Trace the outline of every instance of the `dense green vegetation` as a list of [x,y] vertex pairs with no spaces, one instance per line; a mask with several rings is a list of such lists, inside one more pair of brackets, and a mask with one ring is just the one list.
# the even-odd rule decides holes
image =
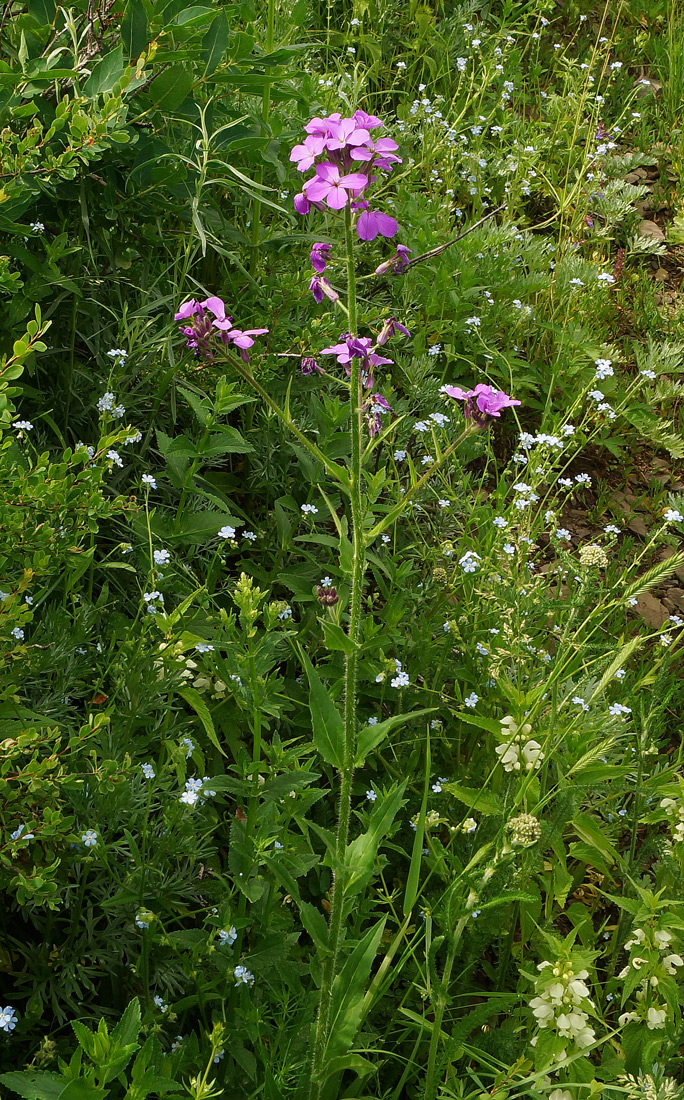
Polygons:
[[417,3],[413,0],[105,1],[8,0],[0,19],[0,1080],[2,1096],[41,1100],[256,1097],[272,1100],[485,1100],[633,1098],[676,1100],[684,1086],[679,982],[684,979],[684,779],[680,731],[684,580],[682,256],[684,244],[684,7],[662,0]]

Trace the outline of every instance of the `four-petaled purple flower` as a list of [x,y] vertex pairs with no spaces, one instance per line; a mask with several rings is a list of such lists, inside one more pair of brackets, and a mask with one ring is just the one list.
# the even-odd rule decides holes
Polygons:
[[323,202],[331,209],[338,210],[343,209],[349,200],[350,194],[355,197],[357,193],[361,193],[368,183],[367,177],[359,172],[341,174],[338,166],[330,162],[325,162],[316,166],[316,175],[305,183],[303,189],[307,199],[311,202]]
[[321,350],[321,354],[334,354],[337,358],[337,362],[344,366],[347,374],[351,374],[350,362],[355,358],[361,359],[361,377],[365,388],[370,389],[373,385],[372,367],[385,364],[393,364],[392,360],[382,357],[373,351],[373,343],[369,337],[355,337],[350,334],[343,334],[338,344]]
[[318,242],[314,244],[310,253],[310,258],[313,268],[319,275],[325,271],[332,247],[330,244]]
[[388,238],[393,237],[398,232],[398,224],[395,218],[382,212],[369,210],[364,210],[358,217],[356,227],[359,238],[366,241],[372,241],[379,235]]
[[466,419],[471,419],[479,426],[484,426],[491,417],[499,418],[502,410],[508,407],[519,406],[521,402],[508,396],[502,391],[485,384],[477,384],[474,389],[466,391],[456,386],[443,386],[441,391],[456,400],[464,401],[464,414]]

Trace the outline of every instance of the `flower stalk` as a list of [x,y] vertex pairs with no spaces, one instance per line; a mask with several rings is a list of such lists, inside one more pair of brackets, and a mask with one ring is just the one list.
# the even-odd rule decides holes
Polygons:
[[[312,1055],[309,1091],[309,1100],[319,1100],[324,1082],[323,1073],[326,1048],[329,1036],[333,983],[338,970],[340,948],[343,936],[345,891],[347,871],[345,866],[351,816],[352,785],[357,744],[356,689],[357,685],[358,651],[362,617],[362,593],[366,564],[365,541],[363,531],[362,472],[363,436],[363,414],[362,359],[355,357],[351,359],[350,396],[350,498],[352,557],[350,584],[350,608],[347,633],[354,645],[346,655],[344,683],[344,744],[343,767],[340,773],[340,785],[332,899],[328,932],[328,951],[323,963],[323,973]],[[349,325],[351,336],[357,336],[357,318],[354,259],[353,220],[351,209],[348,204],[345,210],[345,230]]]

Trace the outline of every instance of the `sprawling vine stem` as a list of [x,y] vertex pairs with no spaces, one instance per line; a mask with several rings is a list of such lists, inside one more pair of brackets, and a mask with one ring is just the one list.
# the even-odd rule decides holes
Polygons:
[[[348,635],[354,645],[346,655],[344,699],[344,745],[343,766],[341,770],[332,900],[328,932],[328,950],[324,961],[318,1013],[313,1047],[309,1091],[310,1100],[319,1100],[324,1081],[323,1072],[326,1047],[329,1038],[333,983],[338,970],[338,963],[344,928],[344,907],[347,870],[345,866],[350,824],[352,784],[357,744],[356,693],[358,653],[362,614],[361,602],[366,560],[363,521],[362,489],[363,397],[362,360],[355,356],[351,359],[350,400],[351,407],[350,430],[350,488],[352,555]],[[345,211],[345,224],[349,329],[352,335],[357,335],[357,320],[352,215],[348,205]]]

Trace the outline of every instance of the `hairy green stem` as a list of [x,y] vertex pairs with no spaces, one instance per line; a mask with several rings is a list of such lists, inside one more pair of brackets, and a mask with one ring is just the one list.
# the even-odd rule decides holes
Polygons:
[[[344,727],[344,755],[340,778],[340,789],[332,899],[328,932],[328,950],[324,961],[318,1014],[313,1045],[309,1091],[309,1100],[319,1100],[324,1082],[323,1071],[329,1034],[333,984],[338,970],[340,949],[343,940],[345,888],[347,871],[345,865],[350,825],[352,785],[357,742],[356,695],[358,652],[362,614],[361,600],[365,570],[365,542],[363,530],[362,477],[363,409],[361,360],[355,356],[351,361],[350,400],[351,412],[350,435],[350,494],[352,547],[351,588],[348,634],[354,645],[345,658]],[[357,335],[357,322],[352,215],[348,205],[345,211],[345,226],[348,294],[349,328],[352,335]]]

